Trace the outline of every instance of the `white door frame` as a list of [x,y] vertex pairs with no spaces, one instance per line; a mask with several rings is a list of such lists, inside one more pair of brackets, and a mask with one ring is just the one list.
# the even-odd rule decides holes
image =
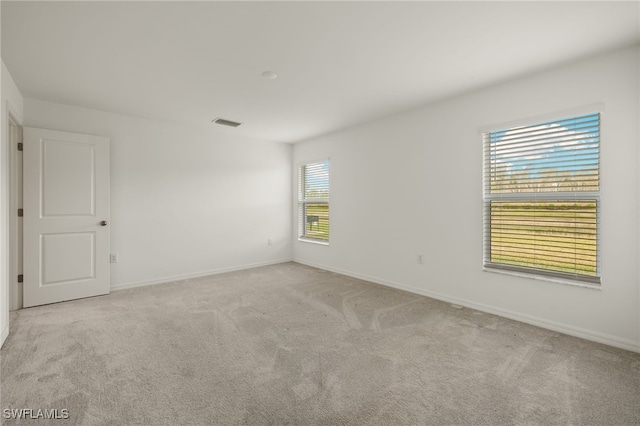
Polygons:
[[8,232],[9,242],[9,263],[8,267],[9,273],[9,311],[23,309],[23,283],[19,281],[18,276],[23,274],[23,217],[19,217],[18,210],[23,208],[23,152],[18,149],[18,143],[23,143],[23,127],[10,110],[8,111],[7,130],[9,147],[8,151],[9,157],[9,228]]
[[[23,183],[22,168],[23,161],[22,152],[18,150],[18,143],[22,141],[22,127],[14,115],[9,112],[8,117],[9,131],[9,171],[10,175],[9,184],[10,188],[9,213],[9,243],[10,247],[9,254],[9,309],[11,311],[23,308],[22,299],[22,283],[18,283],[18,275],[22,274],[22,239],[23,223],[22,218],[18,218],[18,209],[22,207],[22,187]],[[11,132],[11,126],[16,126],[17,132]]]

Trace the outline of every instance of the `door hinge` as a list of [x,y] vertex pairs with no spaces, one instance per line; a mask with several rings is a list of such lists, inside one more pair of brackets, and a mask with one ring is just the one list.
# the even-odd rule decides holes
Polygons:
[[21,142],[20,141],[17,145],[18,152],[19,151],[23,151],[23,143]]
[[24,212],[23,208],[19,208],[18,211],[18,217],[23,217],[24,213]]
[[19,274],[21,275],[18,275],[18,283],[22,283],[23,281],[23,274]]

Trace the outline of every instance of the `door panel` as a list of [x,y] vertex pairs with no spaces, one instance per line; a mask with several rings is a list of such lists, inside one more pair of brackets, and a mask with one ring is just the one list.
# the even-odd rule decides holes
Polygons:
[[95,172],[95,146],[82,143],[71,143],[63,141],[45,139],[42,144],[43,178],[43,194],[42,217],[57,216],[95,216],[95,183],[93,179]]
[[[24,307],[32,306],[109,293],[109,142],[108,138],[31,128],[24,128],[23,170],[24,176]],[[102,220],[106,222],[106,226],[101,225]]]
[[84,233],[69,233],[41,235],[41,242],[42,273],[41,282],[43,286],[54,284],[70,282],[95,278],[95,232],[86,232]]

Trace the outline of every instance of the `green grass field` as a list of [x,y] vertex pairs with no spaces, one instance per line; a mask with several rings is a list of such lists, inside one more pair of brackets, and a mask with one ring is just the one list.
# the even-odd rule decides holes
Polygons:
[[[305,231],[304,236],[309,238],[328,241],[329,237],[329,204],[318,203],[316,204],[307,204],[304,215],[305,219]],[[310,217],[317,217],[318,220],[309,222]]]
[[491,262],[593,276],[597,275],[597,237],[596,232],[597,224],[596,203],[591,201],[565,202],[539,202],[517,203],[511,202],[491,202]]

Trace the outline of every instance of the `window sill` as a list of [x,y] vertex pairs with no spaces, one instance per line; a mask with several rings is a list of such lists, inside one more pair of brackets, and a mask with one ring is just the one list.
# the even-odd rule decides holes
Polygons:
[[527,273],[510,271],[492,268],[483,267],[483,271],[487,272],[532,279],[537,280],[550,282],[577,287],[585,288],[595,290],[603,290],[601,285],[585,283],[577,281],[565,279]]
[[306,238],[300,237],[299,236],[298,241],[308,243],[326,246],[330,245],[328,241],[324,241]]

